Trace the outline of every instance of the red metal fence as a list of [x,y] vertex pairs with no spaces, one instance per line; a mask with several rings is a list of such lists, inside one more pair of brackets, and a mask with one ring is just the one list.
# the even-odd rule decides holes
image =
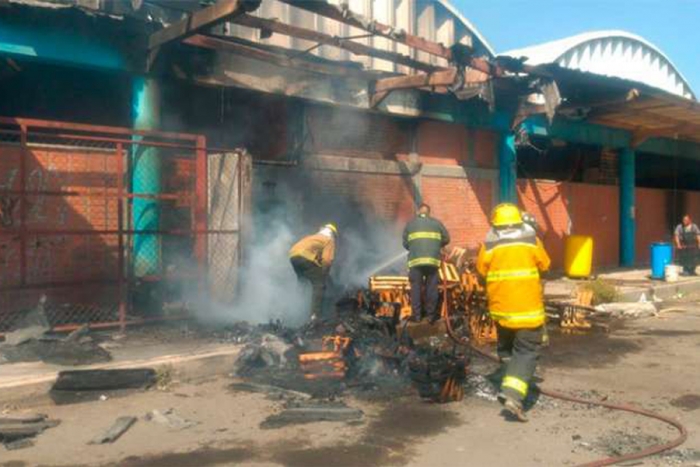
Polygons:
[[[95,327],[119,325],[169,317],[162,303],[185,301],[193,286],[205,284],[208,234],[237,235],[237,230],[208,231],[207,210],[207,148],[203,136],[23,119],[0,118],[0,333],[14,329],[22,313],[36,306],[42,294],[47,296],[46,314],[55,329],[66,329],[88,323]],[[160,191],[155,194],[133,194],[135,149],[158,148]],[[140,235],[156,236],[157,240],[153,261],[156,272],[146,276],[134,277],[134,240]],[[147,198],[157,204],[160,218],[157,228],[136,231],[133,220],[134,201]]]

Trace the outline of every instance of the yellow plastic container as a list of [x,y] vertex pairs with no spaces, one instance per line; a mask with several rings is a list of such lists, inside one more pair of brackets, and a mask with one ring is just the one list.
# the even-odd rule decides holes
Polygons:
[[580,278],[591,276],[593,247],[593,238],[589,236],[577,235],[568,236],[565,243],[565,251],[564,264],[565,274],[571,278]]

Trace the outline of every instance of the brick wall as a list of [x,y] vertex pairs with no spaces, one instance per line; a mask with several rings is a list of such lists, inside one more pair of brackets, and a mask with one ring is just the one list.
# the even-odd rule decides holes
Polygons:
[[[85,235],[76,231],[114,230],[118,228],[116,189],[116,159],[113,153],[85,148],[42,147],[29,149],[25,155],[26,171],[26,190],[37,193],[26,197],[26,228],[29,232],[25,237],[26,270],[24,277],[26,285],[70,283],[78,286],[63,288],[34,287],[29,289],[0,291],[0,299],[5,305],[0,312],[0,332],[10,328],[19,311],[34,307],[43,292],[47,295],[49,307],[47,311],[52,323],[59,324],[87,319],[110,321],[115,320],[117,289],[114,285],[81,284],[85,281],[114,280],[118,272],[117,235]],[[21,267],[22,248],[19,234],[21,202],[16,201],[15,209],[3,215],[4,224],[0,226],[0,286],[17,286],[21,284]],[[20,148],[9,145],[0,145],[0,190],[20,190]],[[0,198],[18,200],[17,194],[0,193]],[[80,307],[64,308],[65,303],[80,304]]]
[[[68,231],[60,234],[40,234],[27,237],[26,281],[30,284],[115,278],[117,235],[72,235],[70,231],[83,230],[117,230],[117,200],[108,196],[116,195],[116,160],[113,154],[98,151],[59,149],[30,149],[27,160],[26,190],[32,191],[76,193],[76,197],[45,194],[27,196],[27,214],[26,229],[37,231]],[[20,244],[18,236],[0,235],[0,284],[14,285],[19,282]],[[4,179],[0,179],[0,188],[19,189],[18,147],[0,146],[0,173]],[[19,202],[9,220],[11,225],[1,227],[6,234],[19,228]]]
[[416,131],[416,152],[420,155],[421,161],[426,164],[453,165],[465,164],[468,160],[467,145],[467,130],[464,126],[431,121],[424,121],[419,124]]
[[569,186],[571,190],[570,201],[570,213],[572,221],[572,234],[592,236],[594,240],[593,267],[612,266],[619,264],[619,195],[617,186],[608,186],[573,183]]
[[315,170],[305,175],[307,189],[304,198],[304,218],[313,223],[320,223],[330,220],[346,224],[354,222],[380,222],[388,225],[397,224],[401,225],[413,216],[414,208],[412,188],[410,177],[395,175]]
[[[433,177],[421,176],[423,198],[432,208],[433,214],[443,222],[450,232],[452,240],[451,244],[476,250],[485,237],[489,227],[489,216],[494,202],[493,195],[493,183],[490,179]],[[429,121],[419,123],[416,132],[416,149],[422,164],[492,168],[495,163],[495,136],[491,132],[467,128],[461,125]]]
[[684,191],[679,194],[684,197],[685,202],[684,203],[685,208],[683,213],[679,213],[678,219],[674,221],[676,225],[681,222],[681,216],[687,212],[693,218],[694,222],[700,224],[700,192]]
[[423,198],[431,206],[434,216],[442,221],[450,233],[452,239],[451,244],[476,250],[484,238],[489,228],[489,217],[493,201],[492,196],[492,182],[488,180],[478,180],[456,179],[433,177],[422,177]]
[[542,231],[541,236],[545,247],[552,258],[553,268],[558,269],[563,268],[565,241],[568,234],[593,236],[594,242],[593,267],[608,267],[617,265],[619,260],[619,208],[618,187],[575,183],[560,183],[520,179],[518,183],[519,204],[535,216]]
[[569,232],[570,223],[569,204],[568,200],[569,192],[569,186],[563,183],[520,179],[517,184],[518,200],[521,207],[535,216],[540,230],[540,237],[553,262],[553,268],[562,268],[564,255],[564,241]]
[[[384,116],[314,106],[307,108],[307,126],[310,131],[305,148],[305,153],[319,156],[407,161],[410,150],[411,131],[415,131],[415,147],[421,163],[428,165],[459,165],[492,168],[495,160],[495,136],[490,132],[468,129],[462,126],[427,121],[412,126]],[[400,230],[414,215],[414,191],[411,175],[336,170],[280,169],[256,171],[268,179],[274,179],[282,192],[300,193],[301,215],[305,224],[316,224],[331,220],[347,224],[354,230],[361,230],[362,223],[379,223],[390,229]],[[488,229],[488,217],[494,201],[492,181],[488,179],[443,177],[420,175],[424,200],[433,206],[434,214],[444,222],[452,234],[453,244],[476,248],[483,239]],[[272,171],[281,173],[272,177]],[[284,209],[294,210],[292,206]]]
[[305,113],[306,133],[304,137],[304,152],[319,155],[334,155],[378,159],[393,159],[397,153],[409,153],[410,125],[402,125],[400,120],[386,116],[351,110],[319,106],[307,106]]
[[496,134],[489,131],[467,128],[461,125],[430,121],[424,121],[419,124],[416,131],[416,151],[420,154],[422,162],[427,164],[448,165],[461,165],[488,168],[496,168],[496,147],[497,141]]
[[636,213],[636,259],[638,263],[649,263],[650,259],[649,247],[651,243],[670,240],[672,228],[668,223],[668,218],[667,214],[668,202],[667,197],[669,193],[667,190],[644,188],[637,188],[635,191]]

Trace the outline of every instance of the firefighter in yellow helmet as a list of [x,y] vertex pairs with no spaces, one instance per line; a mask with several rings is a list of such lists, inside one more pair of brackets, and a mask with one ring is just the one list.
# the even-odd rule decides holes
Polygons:
[[325,225],[315,234],[304,237],[291,247],[289,254],[291,264],[300,282],[305,282],[311,285],[312,291],[310,317],[312,321],[320,317],[322,311],[324,295],[328,276],[335,257],[335,252],[338,230],[335,224],[330,223]]
[[530,382],[534,374],[540,350],[546,338],[543,290],[539,275],[550,267],[550,259],[532,227],[524,222],[518,207],[507,202],[494,207],[491,222],[492,226],[479,252],[476,269],[485,278],[489,312],[498,325],[498,353],[505,370],[498,399],[507,411],[521,421],[528,421],[523,409],[523,401],[528,393]]

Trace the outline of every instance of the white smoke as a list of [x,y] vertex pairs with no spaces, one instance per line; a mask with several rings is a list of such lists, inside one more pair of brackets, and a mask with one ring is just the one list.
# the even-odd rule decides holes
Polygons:
[[288,258],[288,250],[297,240],[290,226],[271,218],[265,233],[254,238],[248,248],[245,263],[238,269],[238,293],[233,304],[227,305],[212,303],[207,307],[206,319],[220,323],[230,323],[244,321],[254,324],[266,323],[279,320],[284,326],[296,327],[302,325],[308,321],[310,309],[310,287],[299,283]]
[[[340,254],[332,272],[333,281],[346,289],[366,287],[370,275],[380,273],[386,274],[393,273],[400,274],[405,272],[406,263],[402,259],[405,251],[402,246],[401,237],[401,232],[398,225],[394,228],[378,223],[364,226],[363,230],[354,229],[351,224],[345,230],[341,230],[339,245]],[[382,270],[376,270],[380,265],[386,265]]]

